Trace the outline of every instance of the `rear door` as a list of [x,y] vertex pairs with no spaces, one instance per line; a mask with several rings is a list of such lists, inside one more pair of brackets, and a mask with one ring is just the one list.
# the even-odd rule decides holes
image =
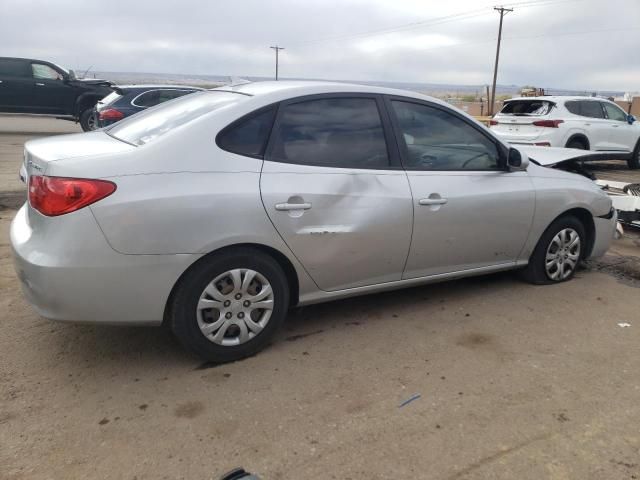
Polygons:
[[52,114],[68,115],[73,113],[75,97],[75,89],[65,81],[65,77],[63,73],[52,66],[44,63],[32,62],[30,67],[33,85],[34,87],[32,100],[29,104],[29,110],[31,113]]
[[25,112],[32,96],[33,84],[30,73],[28,60],[9,58],[0,58],[0,111],[5,112]]
[[627,114],[616,105],[606,102],[602,102],[609,125],[609,137],[608,142],[611,149],[619,150],[627,152],[631,152],[634,148],[637,141],[640,130],[635,126],[628,123]]
[[264,208],[280,235],[320,288],[329,291],[400,280],[409,249],[412,224],[412,202],[407,176],[400,166],[397,154],[381,99],[373,95],[317,95],[291,100],[280,105],[263,166],[261,178],[261,191]]
[[410,252],[403,278],[412,278],[503,266],[507,268],[514,265],[528,237],[535,206],[535,190],[526,171],[509,172],[500,167],[499,144],[478,126],[442,106],[400,98],[392,98],[388,102],[399,143],[403,163],[406,169],[413,194],[414,225]]

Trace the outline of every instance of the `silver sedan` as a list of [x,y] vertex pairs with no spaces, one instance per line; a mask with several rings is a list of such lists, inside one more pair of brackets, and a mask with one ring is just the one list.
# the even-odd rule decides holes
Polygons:
[[436,99],[404,91],[354,85],[308,82],[264,82],[211,90],[176,99],[119,122],[107,130],[35,140],[26,143],[24,168],[30,196],[13,221],[11,235],[16,269],[26,296],[40,314],[54,320],[124,324],[167,324],[183,344],[208,360],[222,362],[243,358],[262,349],[282,323],[290,307],[496,271],[519,269],[524,278],[539,285],[570,280],[580,260],[601,255],[609,248],[617,220],[609,198],[587,178],[538,165],[524,153],[510,147],[469,116]]

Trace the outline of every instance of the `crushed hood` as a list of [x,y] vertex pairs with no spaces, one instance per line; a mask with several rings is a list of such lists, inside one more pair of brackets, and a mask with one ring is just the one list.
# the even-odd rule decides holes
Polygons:
[[529,159],[540,165],[548,167],[559,165],[566,162],[581,161],[594,161],[615,160],[620,159],[623,154],[619,152],[605,151],[596,151],[576,149],[551,147],[512,145],[512,146],[528,156]]

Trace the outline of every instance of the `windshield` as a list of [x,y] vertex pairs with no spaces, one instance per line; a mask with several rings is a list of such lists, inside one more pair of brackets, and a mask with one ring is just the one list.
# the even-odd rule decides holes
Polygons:
[[219,91],[207,91],[184,96],[161,104],[143,111],[119,122],[107,130],[108,134],[123,141],[136,145],[143,145],[158,138],[171,130],[182,126],[210,112],[233,105],[249,97],[241,94]]
[[536,116],[545,115],[549,113],[554,105],[553,102],[541,100],[515,100],[506,102],[503,108],[500,112],[501,115],[509,115]]

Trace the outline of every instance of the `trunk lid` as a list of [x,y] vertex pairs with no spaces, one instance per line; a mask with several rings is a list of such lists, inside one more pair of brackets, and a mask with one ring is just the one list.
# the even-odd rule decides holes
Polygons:
[[136,147],[116,139],[99,130],[95,132],[63,135],[32,140],[25,143],[23,170],[25,176],[24,181],[28,183],[28,177],[32,175],[45,175],[50,168],[52,163],[68,159],[84,157],[93,157],[127,152],[135,149]]

